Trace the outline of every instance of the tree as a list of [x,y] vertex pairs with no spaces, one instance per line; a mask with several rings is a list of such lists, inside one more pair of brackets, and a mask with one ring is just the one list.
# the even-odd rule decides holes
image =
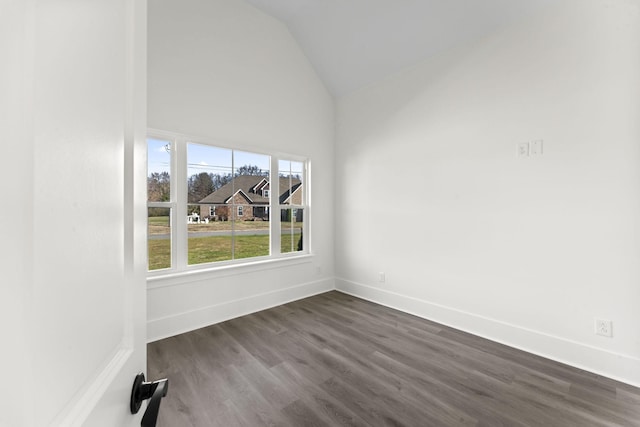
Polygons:
[[170,176],[169,172],[163,171],[165,172],[154,172],[149,175],[148,180],[148,200],[155,202],[164,202],[170,200]]
[[188,179],[188,203],[196,203],[198,202],[210,194],[216,189],[214,185],[214,181],[211,174],[205,172],[201,172],[193,175]]
[[300,174],[293,174],[286,172],[282,172],[278,175],[282,178],[290,178],[297,179],[301,180],[302,179]]
[[255,165],[244,165],[236,169],[235,177],[236,176],[244,175],[263,176],[269,176],[269,172],[267,171],[263,171],[262,169]]
[[210,174],[210,175],[212,179],[214,191],[220,188],[231,181],[231,174],[219,175],[221,174]]

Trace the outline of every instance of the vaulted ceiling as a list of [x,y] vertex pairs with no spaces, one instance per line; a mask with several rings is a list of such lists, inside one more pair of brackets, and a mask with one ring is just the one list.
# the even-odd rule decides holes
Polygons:
[[245,0],[251,4],[285,23],[304,51],[329,90],[336,97],[342,96],[446,50],[492,32],[502,26],[512,23],[549,5],[554,0]]

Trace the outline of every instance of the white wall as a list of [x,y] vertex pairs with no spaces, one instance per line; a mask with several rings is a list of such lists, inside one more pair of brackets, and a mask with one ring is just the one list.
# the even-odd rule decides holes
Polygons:
[[[640,143],[640,12],[637,0],[588,0],[557,5],[554,9],[434,59],[345,98],[337,103],[338,130],[336,153],[336,288],[536,353],[640,385],[640,309]],[[543,138],[545,151],[542,157],[516,158],[516,144]],[[613,320],[613,339],[594,335],[594,316]],[[378,283],[378,272],[386,272],[386,283]]]
[[[31,281],[33,236],[31,231],[33,202],[31,189],[33,185],[33,141],[26,132],[28,128],[32,71],[34,63],[30,54],[33,49],[33,1],[3,1],[0,16],[0,55],[5,63],[0,69],[0,130],[3,141],[1,145],[7,159],[9,154],[20,161],[5,161],[0,170],[0,180],[2,184],[3,202],[0,211],[0,233],[3,243],[0,247],[0,257],[3,274],[0,290],[0,333],[3,338],[3,350],[0,354],[0,361],[5,368],[3,374],[3,385],[0,389],[0,426],[19,426],[30,423],[27,407],[27,383],[34,380],[29,368],[32,364],[29,343],[31,330],[27,310]],[[11,183],[19,183],[22,185],[7,185]]]
[[205,137],[227,144],[234,143],[245,149],[263,149],[310,157],[312,166],[312,257],[300,262],[284,262],[256,268],[239,268],[213,273],[150,282],[148,296],[148,336],[150,341],[333,288],[333,172],[334,114],[333,101],[284,25],[240,0],[153,0],[149,5],[148,124],[152,128]]

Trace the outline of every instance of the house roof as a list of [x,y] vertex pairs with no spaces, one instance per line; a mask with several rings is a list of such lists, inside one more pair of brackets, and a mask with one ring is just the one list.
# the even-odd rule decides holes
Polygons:
[[[255,193],[255,187],[262,188],[262,186],[258,186],[262,180],[268,180],[264,176],[241,175],[236,177],[231,181],[198,202],[202,204],[227,204],[234,195],[239,192],[248,200],[250,204],[259,205],[265,205],[269,204],[269,199],[262,196],[262,193]],[[279,187],[281,190],[279,197],[279,203],[283,203],[290,195],[294,191],[301,185],[301,180],[297,178],[292,178],[289,182],[289,178],[279,177]]]
[[[290,204],[286,202],[292,197],[292,195],[301,187],[301,183],[298,179],[296,183],[292,182],[291,187],[287,189],[279,195],[279,204],[286,204],[284,203]],[[284,188],[289,184],[287,178],[284,178],[284,186],[282,177],[280,183],[280,188]]]

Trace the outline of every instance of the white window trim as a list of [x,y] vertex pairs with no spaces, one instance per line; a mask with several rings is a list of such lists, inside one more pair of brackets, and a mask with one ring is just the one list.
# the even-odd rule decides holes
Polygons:
[[[200,273],[227,271],[237,268],[257,268],[270,266],[274,262],[298,261],[313,255],[312,248],[312,237],[309,231],[311,222],[311,196],[310,162],[307,157],[274,151],[267,151],[247,145],[220,141],[155,129],[148,129],[147,137],[163,140],[171,143],[171,189],[170,202],[149,202],[147,207],[171,207],[171,268],[158,270],[148,271],[147,276],[152,282],[167,277],[173,278]],[[179,221],[178,218],[187,218],[187,193],[186,188],[188,175],[187,158],[187,143],[192,143],[239,151],[244,151],[271,156],[271,166],[269,183],[279,182],[279,160],[295,161],[303,164],[303,205],[280,205],[278,198],[279,191],[269,191],[270,204],[265,206],[270,214],[270,256],[246,258],[192,265],[188,265],[188,221]],[[305,219],[303,223],[304,243],[302,251],[280,253],[281,238],[280,209],[293,209],[294,207],[304,209]],[[279,208],[274,216],[274,208]],[[182,191],[176,189],[181,185]]]
[[[301,190],[304,185],[300,185],[302,186],[298,186],[293,192],[292,191],[289,195],[283,202],[286,204],[288,201],[292,200],[294,195],[299,191],[297,190]],[[288,203],[287,205],[289,205]]]
[[264,182],[268,182],[268,181],[264,179],[262,180],[257,184],[253,187],[252,186],[252,191],[255,193],[256,192],[256,188],[260,187],[260,185]]
[[[302,177],[302,185],[292,192],[289,195],[283,202],[283,204],[277,204],[278,208],[277,216],[278,218],[278,241],[279,248],[281,243],[280,226],[280,221],[281,211],[284,209],[289,209],[293,212],[294,209],[303,209],[304,218],[302,231],[303,235],[303,251],[293,251],[287,254],[291,254],[307,253],[311,247],[310,222],[311,213],[310,204],[310,186],[307,181],[311,175],[310,170],[310,166],[308,161],[301,161],[293,159],[285,159],[288,160],[301,162],[303,166]],[[302,204],[285,204],[289,201],[293,199],[293,195],[299,190],[303,191],[302,198]],[[275,202],[278,202],[278,195]],[[279,175],[279,166],[277,169]],[[293,173],[293,171],[288,172]]]

